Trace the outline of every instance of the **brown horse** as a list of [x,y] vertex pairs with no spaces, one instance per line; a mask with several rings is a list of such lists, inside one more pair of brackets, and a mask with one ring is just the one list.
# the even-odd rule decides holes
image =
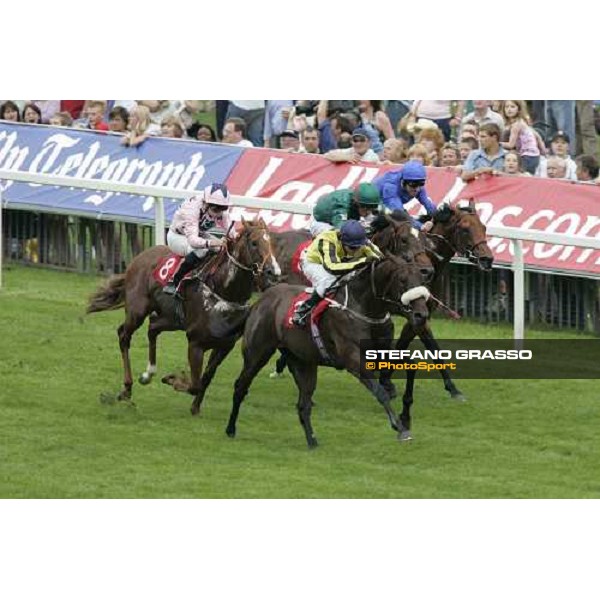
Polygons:
[[[410,216],[404,211],[394,211],[393,216],[380,215],[372,222],[369,235],[371,240],[381,250],[400,257],[409,262],[414,261],[419,267],[424,283],[428,284],[433,279],[434,269],[430,256],[433,252],[433,247],[429,240],[415,229]],[[302,276],[292,272],[290,263],[291,257],[294,253],[295,246],[310,238],[310,234],[302,232],[289,232],[276,234],[274,249],[283,274],[282,281],[301,284],[305,282]],[[287,365],[286,353],[283,349],[278,359],[272,377],[280,376]],[[395,388],[385,379],[382,383],[386,386],[389,392],[395,395]],[[399,313],[402,314],[401,307]]]
[[[223,249],[202,267],[207,285],[187,285],[184,290],[183,308],[192,380],[189,392],[196,395],[192,409],[194,415],[198,412],[204,394],[218,366],[227,355],[241,333],[241,327],[249,309],[232,303],[246,303],[250,297],[257,279],[260,286],[266,284],[265,279],[279,274],[280,270],[272,251],[268,228],[263,220],[243,222],[236,239],[227,238]],[[184,329],[176,310],[176,300],[162,292],[162,288],[152,275],[159,262],[171,253],[167,246],[155,246],[136,256],[123,275],[114,276],[90,298],[87,311],[89,313],[125,307],[126,319],[117,329],[124,370],[124,385],[118,399],[131,399],[133,381],[129,353],[132,336],[150,314],[148,331],[149,359],[147,370],[141,379],[148,383],[156,371],[156,339],[161,332]],[[213,349],[206,372],[200,381],[204,349]]]
[[392,427],[399,432],[399,440],[411,439],[410,431],[403,427],[392,411],[390,393],[375,380],[361,378],[359,340],[371,338],[375,329],[378,336],[392,343],[393,325],[388,312],[391,306],[400,304],[399,300],[406,291],[411,290],[410,308],[412,321],[418,327],[428,316],[425,298],[429,293],[422,286],[422,275],[417,265],[388,254],[382,261],[370,263],[342,278],[333,297],[338,304],[331,307],[324,313],[319,326],[323,344],[330,359],[329,363],[325,361],[308,328],[287,328],[285,320],[294,297],[302,291],[302,287],[280,284],[268,289],[253,307],[244,327],[243,355],[244,365],[234,387],[233,405],[226,433],[234,438],[240,406],[254,378],[278,348],[285,348],[289,362],[289,366],[299,391],[297,410],[310,449],[318,445],[311,424],[312,396],[316,387],[318,365],[325,365],[347,370],[362,382],[384,407]]
[[[451,206],[447,204],[440,206],[433,217],[433,227],[427,235],[433,244],[432,260],[435,270],[435,274],[430,286],[433,297],[440,296],[442,292],[442,278],[452,258],[457,255],[465,257],[483,271],[489,271],[493,265],[494,256],[487,243],[486,228],[475,211],[474,202],[470,201],[467,207]],[[395,348],[401,350],[407,349],[413,339],[418,335],[428,350],[440,350],[428,321],[417,327],[409,321],[404,326]],[[413,398],[415,371],[408,371],[406,385],[403,399],[405,426],[410,427],[410,408]],[[462,401],[466,398],[457,388],[446,370],[440,370],[445,388],[453,399]],[[431,313],[437,306],[431,298],[428,302],[428,308]],[[388,385],[387,377],[383,376],[380,380],[381,385]]]

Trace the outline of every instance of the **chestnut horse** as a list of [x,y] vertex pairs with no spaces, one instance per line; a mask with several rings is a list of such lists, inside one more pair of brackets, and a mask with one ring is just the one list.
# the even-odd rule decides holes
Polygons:
[[[136,256],[124,274],[113,277],[90,298],[87,309],[89,313],[125,307],[126,318],[117,330],[124,369],[124,383],[119,400],[131,399],[133,381],[129,353],[132,336],[149,314],[150,320],[148,329],[149,357],[147,372],[141,377],[148,383],[156,370],[156,339],[161,332],[185,329],[188,340],[188,352],[192,381],[189,392],[196,395],[191,411],[197,415],[205,391],[219,365],[233,347],[249,310],[236,304],[247,302],[258,278],[259,285],[265,286],[265,279],[280,274],[279,266],[272,252],[269,232],[264,220],[246,221],[242,220],[242,226],[235,239],[227,238],[223,249],[203,266],[201,271],[205,276],[206,284],[185,284],[183,295],[184,328],[176,310],[176,299],[163,293],[162,287],[152,276],[159,262],[172,252],[165,246],[155,246]],[[200,380],[205,349],[213,349],[206,371]]]
[[346,370],[360,380],[384,407],[392,428],[397,430],[401,441],[411,439],[411,433],[393,413],[390,393],[375,380],[361,377],[360,360],[360,339],[371,339],[374,333],[390,347],[393,336],[393,325],[389,312],[390,307],[402,304],[399,300],[410,290],[404,298],[409,308],[411,320],[417,328],[428,316],[426,301],[428,290],[423,287],[420,267],[413,262],[408,263],[399,257],[388,254],[383,260],[369,263],[338,280],[334,297],[336,303],[324,312],[319,327],[322,341],[330,361],[324,359],[313,338],[309,328],[288,327],[285,322],[293,300],[304,288],[287,284],[279,284],[267,290],[253,306],[244,327],[243,350],[243,367],[234,387],[233,405],[226,433],[231,437],[235,436],[240,406],[253,380],[278,348],[285,348],[289,366],[299,391],[297,409],[309,448],[316,448],[317,442],[311,424],[312,397],[316,387],[318,365],[324,365]]

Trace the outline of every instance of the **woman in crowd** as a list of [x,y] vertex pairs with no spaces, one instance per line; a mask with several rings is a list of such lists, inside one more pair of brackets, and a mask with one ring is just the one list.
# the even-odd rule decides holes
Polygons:
[[456,109],[453,108],[453,101],[449,100],[415,100],[411,106],[410,113],[416,119],[423,118],[431,120],[440,128],[444,136],[445,141],[449,141],[451,137],[451,129],[459,127],[464,111],[464,101],[457,101]]
[[521,100],[505,100],[502,105],[502,115],[505,120],[506,126],[504,136],[506,141],[501,142],[501,145],[508,150],[516,149],[521,158],[522,163],[525,170],[533,176],[540,162],[540,156],[546,153],[546,149],[542,139],[539,135],[530,125],[530,121],[525,102]]
[[189,138],[195,139],[202,142],[217,142],[217,138],[215,130],[209,125],[204,123],[193,123],[187,130],[187,134]]
[[73,119],[71,115],[68,111],[58,111],[50,118],[49,123],[50,125],[63,127],[64,126],[69,127],[73,125]]
[[124,106],[114,106],[109,113],[109,122],[108,120],[109,131],[113,133],[126,133],[129,125],[129,112]]
[[178,117],[172,115],[163,119],[161,123],[161,137],[174,138],[182,139],[184,132],[183,127]]
[[404,164],[408,159],[406,140],[394,138],[390,138],[385,141],[383,145],[383,164]]
[[23,112],[23,122],[28,123],[37,124],[41,124],[42,120],[42,114],[40,109],[36,104],[30,103],[25,105]]
[[461,157],[458,146],[452,142],[448,142],[441,147],[440,158],[440,167],[456,167],[460,166],[461,162]]
[[431,166],[431,159],[429,153],[426,148],[423,144],[414,144],[409,148],[408,153],[408,160],[415,160],[421,162],[425,166]]
[[389,118],[383,109],[381,100],[359,100],[359,110],[361,117],[363,127],[374,134],[369,136],[371,139],[371,147],[375,152],[380,153],[383,149],[382,143],[388,139],[394,138],[394,132]]
[[6,100],[0,107],[0,120],[4,120],[8,121],[19,122],[21,121],[21,114],[17,105],[14,101]]
[[525,171],[523,165],[521,157],[519,153],[515,150],[509,150],[505,155],[504,165],[503,172],[506,174],[520,176],[531,176],[531,174]]
[[160,135],[161,131],[159,126],[151,122],[150,117],[150,112],[147,106],[139,105],[133,108],[130,113],[129,126],[129,130],[124,137],[121,144],[134,147],[141,145],[148,137]]

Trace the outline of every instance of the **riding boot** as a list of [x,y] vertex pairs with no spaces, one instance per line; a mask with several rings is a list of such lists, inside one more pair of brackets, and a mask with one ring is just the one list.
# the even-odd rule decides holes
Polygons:
[[312,296],[299,305],[296,309],[292,318],[292,323],[296,326],[300,327],[304,325],[311,312],[317,305],[322,298],[316,291],[313,291]]
[[178,270],[171,281],[163,288],[164,293],[171,295],[175,295],[179,285],[184,276],[198,266],[203,261],[194,252],[190,252],[181,263]]

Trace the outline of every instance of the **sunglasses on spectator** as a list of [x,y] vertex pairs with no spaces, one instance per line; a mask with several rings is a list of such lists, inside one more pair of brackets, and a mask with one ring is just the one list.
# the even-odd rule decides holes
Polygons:
[[367,140],[367,138],[363,136],[356,136],[352,137],[352,139],[353,142],[366,142]]

